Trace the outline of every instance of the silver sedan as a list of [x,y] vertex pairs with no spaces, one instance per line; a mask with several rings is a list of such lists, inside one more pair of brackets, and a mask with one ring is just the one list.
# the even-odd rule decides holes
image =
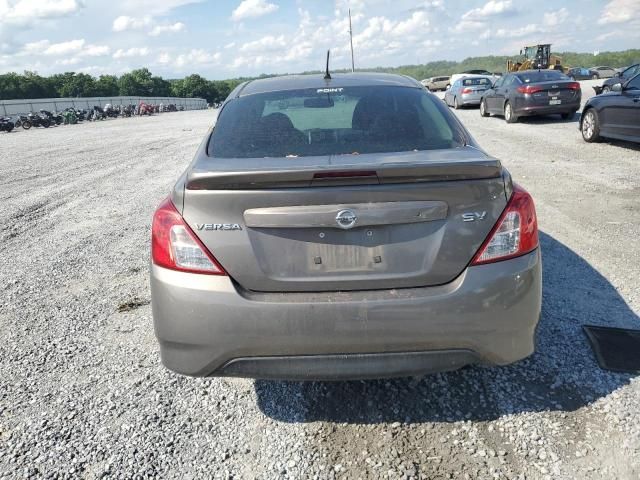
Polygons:
[[444,101],[448,106],[452,106],[457,109],[463,106],[472,105],[476,106],[480,104],[482,94],[492,86],[492,78],[487,76],[466,76],[457,80],[445,94]]

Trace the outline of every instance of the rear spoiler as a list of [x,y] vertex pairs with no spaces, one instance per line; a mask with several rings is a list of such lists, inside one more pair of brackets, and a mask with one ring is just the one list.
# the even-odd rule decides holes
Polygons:
[[368,170],[363,170],[361,165],[357,168],[343,168],[332,166],[310,168],[231,171],[205,171],[193,170],[189,172],[185,184],[187,190],[218,190],[309,187],[316,186],[362,185],[473,180],[497,178],[502,175],[502,166],[499,160],[493,159],[480,160],[424,163],[396,163],[376,166]]

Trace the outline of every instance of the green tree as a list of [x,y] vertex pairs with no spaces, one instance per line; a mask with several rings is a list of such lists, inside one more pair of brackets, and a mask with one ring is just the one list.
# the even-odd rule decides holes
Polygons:
[[0,75],[0,100],[5,99],[7,100],[12,99],[16,99],[25,98],[22,89],[22,76],[14,72],[11,72],[6,74]]
[[154,96],[160,96],[165,97],[171,95],[171,83],[159,76],[155,76],[151,78],[153,84],[152,91]]
[[146,68],[142,68],[123,75],[118,79],[119,94],[125,96],[152,96],[154,84],[151,72]]
[[82,73],[67,72],[63,74],[56,74],[49,78],[49,81],[55,91],[55,96],[62,97],[88,97],[97,95],[96,83],[95,79],[90,75]]
[[118,78],[113,75],[101,75],[97,81],[95,85],[96,91],[97,96],[118,96],[119,94]]

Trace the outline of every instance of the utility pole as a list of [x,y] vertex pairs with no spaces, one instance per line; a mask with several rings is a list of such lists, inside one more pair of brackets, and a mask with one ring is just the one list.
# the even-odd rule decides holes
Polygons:
[[352,70],[352,74],[355,70],[354,60],[353,39],[353,34],[351,16],[351,14],[350,7],[348,11],[349,15],[349,26],[350,42],[351,50]]

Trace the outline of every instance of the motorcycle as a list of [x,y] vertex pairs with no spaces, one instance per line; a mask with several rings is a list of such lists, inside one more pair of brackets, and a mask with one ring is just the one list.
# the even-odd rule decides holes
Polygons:
[[18,115],[15,122],[14,121],[15,128],[17,128],[21,127],[25,130],[26,130],[30,129],[32,125],[31,122],[27,116],[23,115]]
[[117,118],[119,115],[120,111],[117,107],[113,106],[110,104],[106,104],[104,108],[104,113],[106,117]]
[[76,113],[75,110],[71,109],[66,109],[63,113],[62,115],[64,120],[64,124],[67,125],[73,125],[78,123],[78,118]]
[[51,125],[55,124],[56,125],[60,125],[62,124],[64,120],[62,116],[62,115],[50,112],[51,111],[43,110],[41,109],[39,112],[41,116],[48,118]]
[[6,131],[7,133],[12,131],[14,127],[14,124],[9,117],[0,117],[0,131]]
[[67,110],[69,110],[73,111],[76,115],[79,122],[87,120],[89,115],[88,111],[85,109],[81,109],[83,110],[71,108]]
[[149,115],[149,116],[153,114],[154,110],[153,106],[142,102],[139,104],[138,111],[138,115]]
[[[31,126],[48,128],[51,126],[51,122],[47,116],[40,114],[29,113],[27,117],[28,121],[29,121]],[[24,121],[23,123],[23,129],[24,127]]]
[[107,117],[103,109],[99,106],[95,106],[94,105],[93,110],[90,111],[89,116],[89,120],[92,121],[103,120]]

